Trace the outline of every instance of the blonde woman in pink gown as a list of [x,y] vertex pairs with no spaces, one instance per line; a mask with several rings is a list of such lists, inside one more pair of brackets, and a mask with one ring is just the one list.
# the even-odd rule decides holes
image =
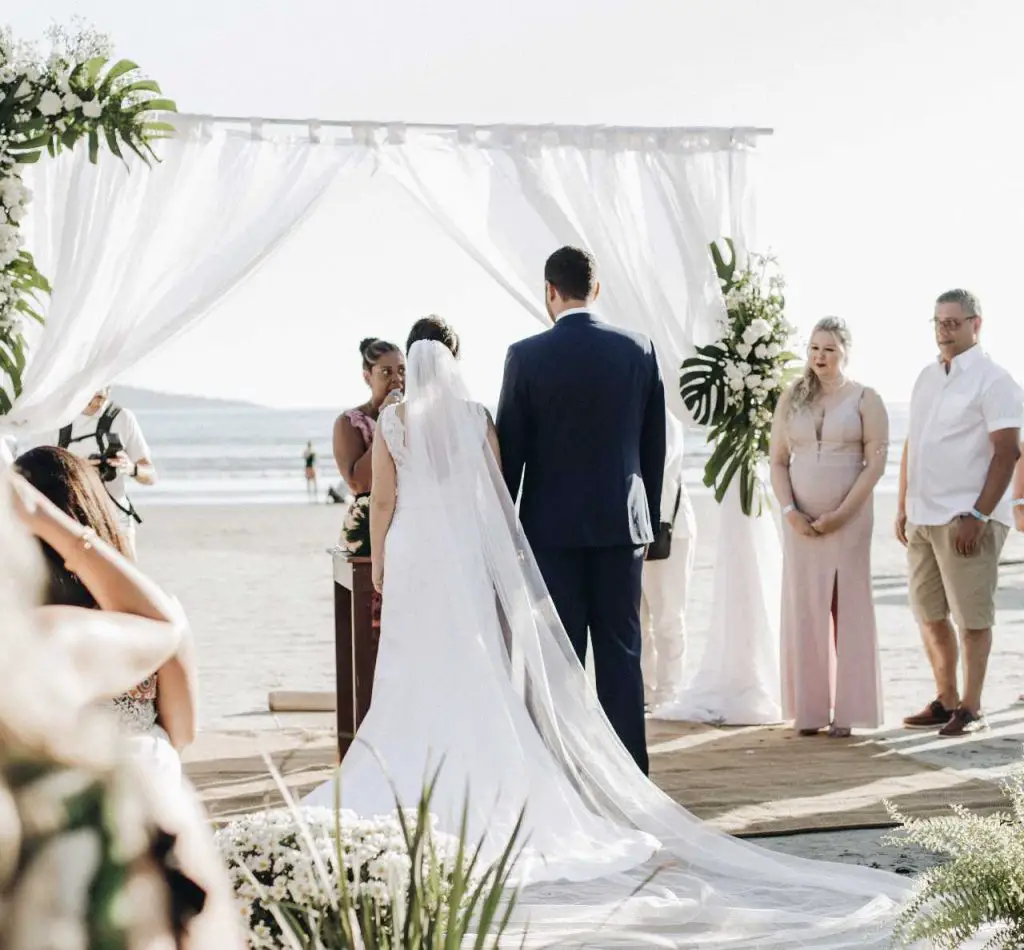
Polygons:
[[827,727],[831,737],[846,738],[854,727],[871,728],[881,725],[882,701],[870,559],[873,518],[873,491],[885,468],[888,438],[888,416],[878,393],[844,376],[851,336],[843,320],[827,316],[815,326],[809,345],[807,365],[801,378],[781,397],[774,420],[771,443],[771,482],[784,516],[784,555],[781,629],[783,702],[786,715],[802,735],[812,735]]

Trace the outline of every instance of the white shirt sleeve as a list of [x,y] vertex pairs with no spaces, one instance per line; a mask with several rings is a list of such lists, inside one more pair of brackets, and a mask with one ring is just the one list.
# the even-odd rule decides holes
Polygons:
[[1005,429],[1020,428],[1024,414],[1024,393],[1009,373],[1000,373],[987,388],[982,397],[982,413],[989,433]]
[[122,409],[115,421],[113,428],[121,437],[125,448],[125,452],[132,462],[137,462],[141,459],[146,458],[151,460],[150,450],[135,415],[130,410]]

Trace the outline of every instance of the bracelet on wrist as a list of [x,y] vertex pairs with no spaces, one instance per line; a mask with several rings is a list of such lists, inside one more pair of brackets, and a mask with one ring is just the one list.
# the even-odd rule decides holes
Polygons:
[[1014,499],[1011,502],[1011,508],[1024,508],[1024,497],[1020,498]]
[[789,503],[783,507],[781,512],[784,517],[790,513],[797,510],[795,504]]

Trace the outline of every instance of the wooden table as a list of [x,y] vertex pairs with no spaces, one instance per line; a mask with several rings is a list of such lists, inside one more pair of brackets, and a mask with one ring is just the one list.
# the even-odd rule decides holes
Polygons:
[[380,633],[380,599],[372,587],[370,558],[351,558],[339,551],[332,552],[333,562],[335,618],[336,708],[339,755],[343,757],[369,708]]

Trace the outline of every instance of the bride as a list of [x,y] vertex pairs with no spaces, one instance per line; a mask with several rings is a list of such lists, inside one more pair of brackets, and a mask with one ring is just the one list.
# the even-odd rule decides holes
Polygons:
[[409,342],[406,400],[381,412],[373,453],[372,532],[375,582],[384,589],[381,638],[370,710],[334,779],[312,793],[305,804],[332,805],[338,793],[344,807],[366,816],[393,812],[396,794],[406,807],[417,803],[426,774],[442,768],[432,806],[445,830],[456,832],[468,796],[470,839],[484,841],[484,858],[497,858],[524,806],[526,847],[515,881],[523,888],[515,914],[530,947],[586,935],[586,945],[638,947],[651,937],[668,946],[691,948],[887,947],[896,909],[908,892],[908,882],[886,872],[785,856],[736,840],[703,824],[644,777],[606,720],[550,600],[500,474],[496,434],[486,409],[470,400],[456,364],[457,338],[437,319],[419,323]]

